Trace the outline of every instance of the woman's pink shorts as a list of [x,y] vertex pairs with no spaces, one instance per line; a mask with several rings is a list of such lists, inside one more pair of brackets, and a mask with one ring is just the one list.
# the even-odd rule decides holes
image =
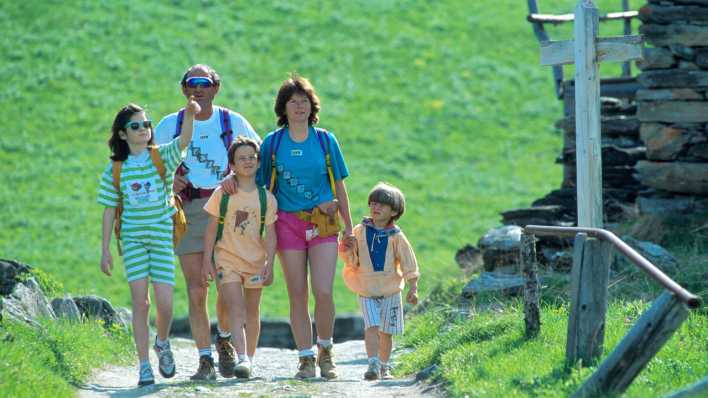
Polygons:
[[276,223],[276,231],[278,242],[278,250],[296,250],[303,251],[320,244],[332,242],[337,243],[338,239],[337,235],[324,238],[319,236],[311,237],[315,228],[314,224],[302,220],[297,217],[296,213],[277,211],[278,217]]

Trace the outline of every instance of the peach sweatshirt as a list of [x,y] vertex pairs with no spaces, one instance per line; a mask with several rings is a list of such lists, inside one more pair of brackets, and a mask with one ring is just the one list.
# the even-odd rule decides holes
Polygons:
[[[360,296],[369,297],[388,296],[402,291],[405,285],[404,281],[419,277],[419,270],[415,255],[409,242],[401,230],[397,227],[387,229],[388,243],[386,250],[383,271],[375,271],[367,246],[366,225],[359,224],[354,227],[353,232],[356,239],[356,245],[352,249],[340,251],[340,255],[345,263],[343,277],[347,287]],[[371,224],[369,219],[363,222]]]

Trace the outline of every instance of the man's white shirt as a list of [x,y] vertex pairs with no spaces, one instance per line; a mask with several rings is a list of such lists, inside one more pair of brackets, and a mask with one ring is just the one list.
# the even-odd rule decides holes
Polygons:
[[[186,176],[195,188],[214,189],[219,183],[228,165],[227,150],[221,137],[222,130],[218,107],[214,106],[214,110],[210,118],[204,121],[195,120],[193,138],[187,150],[187,154],[184,163],[188,170]],[[155,128],[155,143],[159,145],[170,142],[175,136],[178,113],[176,112],[163,118]],[[260,143],[260,138],[246,119],[236,112],[229,111],[234,142],[238,136],[244,136],[255,140]]]

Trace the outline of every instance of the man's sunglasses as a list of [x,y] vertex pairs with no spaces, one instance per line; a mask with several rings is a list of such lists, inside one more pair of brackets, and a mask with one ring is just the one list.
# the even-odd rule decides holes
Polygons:
[[124,127],[127,129],[138,130],[142,127],[146,129],[152,128],[152,124],[151,120],[146,120],[141,122],[133,121],[126,123]]
[[191,77],[186,79],[186,86],[190,88],[198,88],[196,87],[205,88],[209,88],[215,85],[215,83],[208,77]]

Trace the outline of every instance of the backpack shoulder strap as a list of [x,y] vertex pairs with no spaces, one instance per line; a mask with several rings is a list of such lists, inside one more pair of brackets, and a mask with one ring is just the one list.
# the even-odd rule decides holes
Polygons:
[[276,154],[278,150],[283,137],[285,128],[280,128],[282,129],[276,131],[273,135],[270,142],[271,168],[271,172],[270,179],[268,187],[271,192],[274,192],[277,179],[276,176]]
[[233,132],[231,124],[230,111],[227,109],[222,107],[218,107],[220,123],[222,132],[221,137],[225,147],[228,150],[233,140]]
[[176,124],[176,129],[174,134],[173,137],[174,138],[178,137],[181,133],[182,129],[182,125],[183,123],[185,110],[183,108],[178,112]]
[[122,161],[113,161],[112,170],[112,184],[120,196],[122,196],[121,190],[120,189],[120,176],[122,168]]
[[260,221],[259,234],[261,238],[263,237],[265,224],[265,219],[267,208],[267,200],[266,191],[264,187],[259,185],[258,190],[260,206]]
[[[331,158],[329,149],[330,145],[330,139],[329,134],[326,130],[322,129],[315,128],[316,134],[325,157],[326,166],[330,184],[331,190],[335,200],[337,196],[335,182],[332,166]],[[326,140],[326,145],[322,137],[324,136]]]
[[149,149],[150,156],[153,164],[156,168],[161,179],[165,182],[166,176],[166,171],[164,163],[160,155],[159,150],[157,146],[151,146],[147,149]]
[[228,209],[229,195],[222,190],[221,193],[221,197],[219,209],[220,214],[218,220],[217,230],[215,242],[217,242],[222,239],[226,214]]

